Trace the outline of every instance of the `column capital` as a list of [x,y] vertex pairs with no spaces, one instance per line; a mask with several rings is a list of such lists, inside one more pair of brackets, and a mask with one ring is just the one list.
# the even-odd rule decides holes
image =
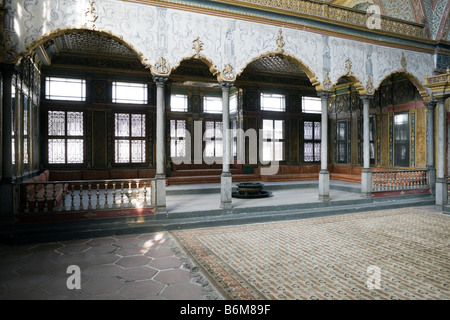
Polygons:
[[439,103],[445,103],[445,100],[449,97],[445,96],[441,96],[439,97],[435,97],[435,100]]
[[325,98],[328,99],[332,94],[332,92],[330,91],[323,90],[318,92],[317,91],[317,96],[323,99]]
[[370,102],[374,97],[373,95],[365,94],[364,95],[360,95],[360,99],[364,102]]
[[234,86],[234,82],[230,81],[224,81],[226,80],[222,81],[221,81],[218,83],[219,85],[222,89],[223,90],[228,90],[232,87]]
[[164,86],[168,79],[168,76],[156,75],[154,77],[153,75],[153,80],[156,84],[156,86],[162,86],[160,87]]
[[430,101],[424,102],[424,104],[427,108],[429,111],[433,111],[435,109],[437,102],[436,100],[432,100]]

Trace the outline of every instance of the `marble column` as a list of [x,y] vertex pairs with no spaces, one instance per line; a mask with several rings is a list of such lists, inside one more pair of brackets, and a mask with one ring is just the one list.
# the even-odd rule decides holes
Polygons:
[[317,93],[321,100],[322,107],[321,122],[321,169],[319,173],[319,200],[326,202],[330,201],[329,200],[329,191],[330,177],[328,169],[328,99],[332,93],[328,91],[322,91]]
[[164,94],[165,84],[168,78],[164,76],[154,76],[154,80],[156,84],[156,123],[156,164],[155,187],[155,192],[153,193],[155,197],[154,205],[156,206],[156,214],[162,214],[166,213],[166,183],[165,160],[165,119],[165,99]]
[[436,176],[435,159],[434,154],[435,150],[434,143],[435,145],[434,130],[434,118],[435,114],[434,112],[436,104],[436,101],[432,101],[430,102],[426,102],[425,104],[428,110],[427,115],[427,169],[429,172],[430,184],[433,194],[435,191]]
[[222,126],[223,134],[222,132],[223,146],[222,164],[221,185],[221,208],[228,210],[232,208],[232,176],[230,172],[231,150],[230,127],[229,104],[229,93],[230,89],[233,85],[233,82],[223,81],[219,83],[222,89]]
[[370,95],[363,95],[360,97],[363,102],[363,169],[361,175],[361,197],[368,199],[372,198],[372,173],[370,167],[370,143],[369,112],[370,101],[374,97]]
[[445,100],[447,99],[443,98],[437,98],[438,104],[438,141],[437,148],[438,152],[436,188],[436,205],[441,206],[446,205],[448,201],[447,194],[447,178],[445,177],[446,155],[446,119]]
[[0,104],[1,120],[2,121],[1,132],[2,145],[1,148],[1,170],[0,193],[0,224],[6,224],[13,223],[14,219],[14,199],[15,198],[14,186],[12,182],[14,178],[14,167],[12,161],[12,118],[13,114],[12,111],[14,107],[12,103],[12,79],[15,69],[13,65],[0,64],[0,75],[2,78],[0,88],[2,91],[2,103]]

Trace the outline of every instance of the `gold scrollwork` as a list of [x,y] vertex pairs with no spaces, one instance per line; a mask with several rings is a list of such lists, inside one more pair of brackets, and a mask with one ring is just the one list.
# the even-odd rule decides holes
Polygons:
[[89,2],[89,6],[86,11],[85,14],[86,20],[85,26],[89,28],[96,29],[95,21],[96,22],[98,18],[98,15],[94,6],[95,5],[95,1],[94,0],[90,0]]
[[155,75],[168,75],[170,72],[170,68],[167,63],[166,59],[165,59],[162,57],[161,56],[152,68],[152,73]]
[[331,90],[332,88],[332,83],[329,77],[329,73],[327,70],[325,73],[325,77],[323,83],[323,88],[326,90]]
[[375,91],[375,89],[374,89],[371,76],[369,74],[368,79],[366,87],[366,93],[369,95],[373,95]]
[[284,52],[284,48],[285,42],[282,35],[282,31],[281,27],[278,31],[278,35],[276,43],[277,43],[277,48],[278,46],[277,52],[281,53]]
[[193,42],[193,48],[195,51],[196,52],[195,57],[197,57],[197,58],[201,56],[201,52],[203,49],[203,42],[197,37]]
[[227,81],[231,82],[236,80],[236,76],[233,71],[233,67],[229,64],[227,64],[222,72],[219,74],[218,79],[219,82],[223,81]]

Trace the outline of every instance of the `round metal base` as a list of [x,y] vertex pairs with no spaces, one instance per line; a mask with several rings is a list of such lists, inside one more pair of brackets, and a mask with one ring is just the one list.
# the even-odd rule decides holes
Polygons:
[[247,199],[251,199],[264,198],[268,197],[272,195],[272,192],[262,190],[258,193],[248,194],[242,194],[238,192],[233,192],[232,195],[233,198]]

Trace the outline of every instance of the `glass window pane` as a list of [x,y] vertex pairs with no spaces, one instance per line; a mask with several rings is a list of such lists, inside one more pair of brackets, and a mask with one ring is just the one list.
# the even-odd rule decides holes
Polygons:
[[313,122],[307,121],[305,121],[304,124],[304,139],[307,140],[312,140],[313,138]]
[[58,100],[81,101],[85,101],[86,97],[86,84],[85,80],[79,79],[60,78],[54,77],[46,77],[46,99]]
[[176,135],[177,137],[182,138],[186,137],[186,121],[184,120],[177,120],[177,128]]
[[145,140],[132,140],[131,143],[131,151],[132,163],[141,163],[145,162]]
[[222,140],[215,140],[215,156],[218,157],[222,157],[223,153],[223,144]]
[[278,111],[280,112],[285,111],[285,96],[280,94],[273,94],[261,93],[261,110],[268,111]]
[[316,140],[320,140],[321,138],[321,123],[319,122],[314,122],[314,139]]
[[321,112],[321,98],[313,97],[302,97],[302,109],[303,113],[313,113],[320,114]]
[[70,136],[83,136],[83,112],[67,112],[67,135]]
[[221,97],[217,97],[207,96],[209,97],[204,97],[204,112],[207,113],[215,113],[219,114],[222,113],[222,99]]
[[188,110],[188,99],[187,95],[177,94],[172,94],[171,97],[171,106],[170,104],[171,111],[180,112],[187,112]]
[[63,139],[49,139],[48,142],[48,158],[49,164],[54,164],[65,163],[65,140]]
[[215,145],[214,141],[206,141],[205,144],[204,156],[207,157],[214,157],[214,149]]
[[186,155],[186,141],[184,140],[179,140],[177,141],[176,142],[176,157],[185,157]]
[[273,143],[271,142],[264,141],[263,144],[263,161],[272,161],[273,159]]
[[264,118],[263,123],[263,139],[273,139],[274,134],[273,133],[273,120],[265,120]]
[[64,136],[65,134],[65,112],[63,111],[49,111],[48,114],[48,135],[51,136]]
[[115,162],[118,163],[129,163],[130,161],[130,157],[129,140],[116,140],[115,143]]
[[130,133],[129,123],[130,115],[128,114],[124,114],[116,113],[115,116],[115,136],[118,137],[129,137]]
[[275,120],[274,122],[275,130],[274,135],[274,139],[283,139],[283,133],[284,121],[280,120]]
[[67,163],[83,163],[83,152],[84,148],[83,147],[83,142],[85,142],[81,139],[68,139],[67,142]]
[[112,96],[113,103],[122,103],[143,104],[147,104],[148,99],[148,95],[147,84],[141,83],[114,82],[112,87],[113,91],[113,98]]
[[218,139],[222,139],[223,131],[222,132],[223,128],[222,122],[215,122],[215,138]]
[[280,161],[284,160],[284,143],[282,142],[274,142],[274,160],[276,161]]
[[314,146],[314,161],[321,161],[321,143],[315,143]]
[[234,94],[230,96],[229,105],[229,109],[230,113],[236,113],[237,111],[238,103],[237,94]]
[[310,162],[314,161],[313,154],[313,143],[304,143],[304,161],[306,162]]
[[132,114],[131,117],[131,123],[132,137],[145,137],[145,115],[143,114]]
[[215,133],[215,129],[214,122],[210,121],[206,121],[205,124],[205,132],[204,134],[205,138],[213,138]]

